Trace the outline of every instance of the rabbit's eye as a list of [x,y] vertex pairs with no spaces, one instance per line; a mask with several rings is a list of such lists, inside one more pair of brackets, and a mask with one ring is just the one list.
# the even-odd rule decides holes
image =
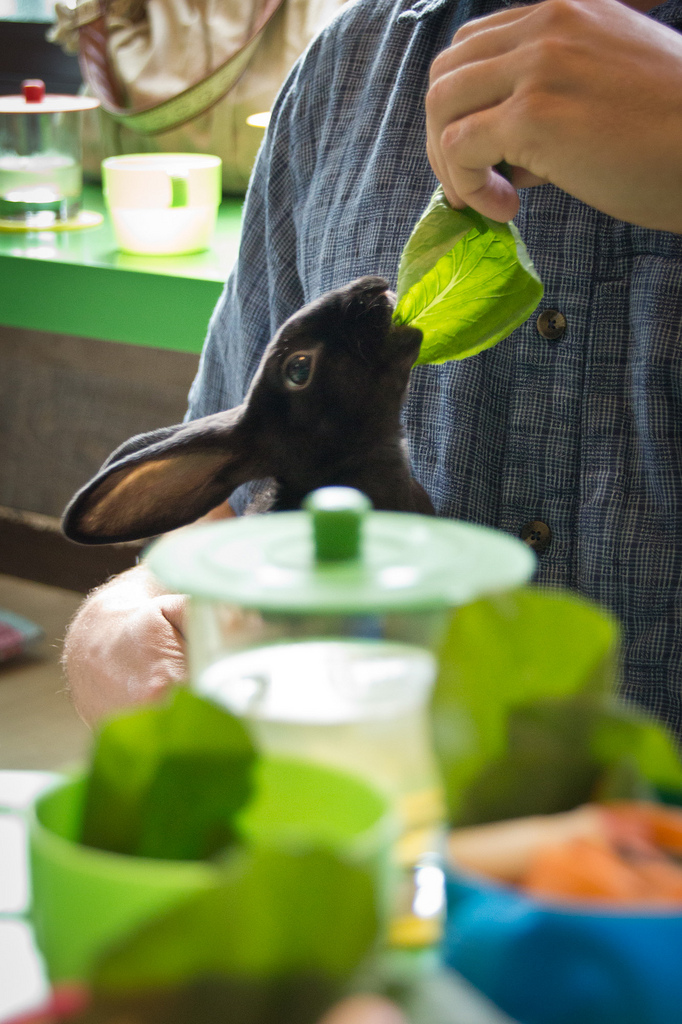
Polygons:
[[297,387],[302,387],[308,383],[312,371],[313,363],[313,356],[308,353],[296,353],[289,358],[284,365],[283,371],[286,383],[290,386]]

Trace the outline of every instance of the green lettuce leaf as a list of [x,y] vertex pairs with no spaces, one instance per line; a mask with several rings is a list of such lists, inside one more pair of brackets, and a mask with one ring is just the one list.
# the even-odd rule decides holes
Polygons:
[[87,782],[81,837],[81,843],[113,852],[166,859],[197,860],[213,856],[237,838],[236,815],[251,796],[256,753],[247,730],[237,718],[185,688],[176,687],[165,701],[118,715],[104,724],[96,737]]
[[192,894],[187,900],[145,923],[104,952],[93,975],[93,988],[105,992],[171,988],[204,977],[255,979],[314,976],[344,982],[374,946],[379,928],[379,915],[371,871],[327,851],[299,846],[290,848],[236,847],[220,866],[218,882],[208,890]]
[[494,345],[507,336],[530,316],[542,297],[543,287],[514,224],[493,221],[470,209],[453,210],[439,187],[415,228],[403,252],[398,272],[397,303],[393,318],[395,323],[420,328],[424,336],[417,364],[436,363],[468,357]]
[[375,946],[381,921],[371,872],[330,852],[296,845],[289,849],[236,847],[220,866],[216,884],[143,924],[103,952],[89,982],[94,1001],[83,1024],[111,1024],[117,1020],[143,1020],[153,1024],[229,1024],[315,1024],[339,995],[349,979]]
[[614,620],[603,610],[576,595],[528,588],[481,600],[454,611],[440,651],[440,669],[433,700],[432,715],[435,746],[445,787],[450,821],[462,825],[568,810],[588,800],[616,798],[652,798],[661,793],[682,793],[682,768],[676,748],[663,726],[651,722],[614,698],[617,670],[618,629]]

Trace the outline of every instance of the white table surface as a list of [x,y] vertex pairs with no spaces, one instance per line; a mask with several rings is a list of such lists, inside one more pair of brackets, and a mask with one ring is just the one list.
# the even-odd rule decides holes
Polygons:
[[30,889],[28,873],[27,842],[25,812],[39,793],[55,783],[59,776],[49,772],[0,770],[0,1023],[16,1015],[40,1006],[49,993],[42,959],[35,946],[32,929],[25,916],[29,910]]

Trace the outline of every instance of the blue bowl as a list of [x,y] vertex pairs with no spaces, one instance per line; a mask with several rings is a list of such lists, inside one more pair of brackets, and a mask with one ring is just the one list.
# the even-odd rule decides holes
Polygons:
[[447,880],[448,915],[444,943],[444,960],[512,1017],[523,1024],[680,1024],[682,1020],[682,912],[646,911],[640,913],[582,906],[544,904],[502,884],[450,871]]

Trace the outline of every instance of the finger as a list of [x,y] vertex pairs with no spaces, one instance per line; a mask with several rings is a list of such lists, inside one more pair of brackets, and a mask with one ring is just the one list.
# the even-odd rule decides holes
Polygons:
[[428,90],[425,101],[427,128],[437,149],[439,136],[451,122],[456,122],[468,115],[500,105],[513,94],[518,78],[518,73],[508,55],[499,57],[452,70],[436,79]]
[[[459,191],[460,181],[455,179],[446,147],[453,135],[459,134],[456,124],[464,117],[485,109],[497,107],[507,99],[513,91],[515,82],[513,66],[509,54],[501,57],[484,61],[451,71],[435,80],[427,94],[425,103],[426,109],[427,153],[436,177],[441,181],[447,198],[455,208],[468,204]],[[479,188],[484,182],[482,178],[473,188]],[[455,122],[455,128],[449,128]]]
[[[449,123],[464,116],[503,102],[513,90],[516,79],[512,60],[499,59],[509,55],[527,37],[528,29],[525,21],[536,9],[524,6],[468,23],[454,35],[453,45],[436,58],[431,68],[431,84],[427,97],[427,155],[436,176],[442,184],[446,196],[453,207],[460,208],[468,204],[459,192],[459,187],[443,149],[441,135]],[[513,193],[486,172],[475,185],[469,185],[470,192],[482,188],[483,201],[492,199],[491,209],[515,209]]]
[[[456,68],[507,53],[528,41],[530,35],[525,16],[519,16],[519,12],[506,12],[517,16],[500,18],[495,15],[469,22],[455,33],[451,44],[439,53],[432,63],[430,71],[430,80]],[[533,12],[534,8],[522,9]]]
[[[445,163],[439,173],[437,161],[432,158],[427,144],[427,152],[434,172],[442,186],[446,198],[453,209],[462,209],[470,205],[495,220],[508,220],[513,218],[518,210],[518,197],[515,189],[548,183],[546,179],[540,178],[520,168],[509,168],[509,173],[502,175],[498,168],[488,168],[481,177],[482,184],[464,199],[459,193]],[[514,188],[510,189],[503,183],[505,178]]]
[[359,995],[348,998],[337,1004],[320,1020],[318,1024],[407,1024],[407,1020],[403,1013],[396,1005],[385,998],[373,995]]
[[489,15],[471,19],[459,28],[453,38],[459,41],[463,41],[474,36],[492,29],[515,25],[524,21],[528,16],[532,16],[539,9],[537,4],[530,3],[528,4],[515,4],[509,7]]
[[464,23],[455,33],[453,37],[453,42],[463,42],[495,29],[503,29],[509,26],[513,27],[536,9],[536,4],[516,4],[492,14],[472,18]]
[[510,220],[518,213],[518,196],[513,185],[494,169],[495,165],[509,161],[498,135],[498,122],[504,119],[504,104],[491,111],[482,111],[447,126],[441,136],[440,143],[442,158],[448,169],[448,185],[464,203],[495,220]]
[[511,167],[508,178],[516,189],[531,187],[547,184],[549,180],[548,178],[539,176],[520,167]]
[[427,132],[427,142],[426,144],[427,156],[436,177],[442,186],[445,195],[449,203],[455,209],[460,209],[466,206],[466,202],[459,197],[450,178],[449,170],[442,158],[442,154],[439,147],[433,147]]
[[134,704],[144,704],[156,701],[164,697],[172,687],[185,682],[187,678],[184,662],[178,662],[172,659],[155,662],[151,672],[143,678],[138,678],[130,681],[129,686],[130,701]]
[[488,168],[482,185],[477,189],[470,192],[462,197],[468,206],[489,218],[496,221],[505,222],[513,219],[519,211],[519,198],[516,189],[503,177],[492,168]]

